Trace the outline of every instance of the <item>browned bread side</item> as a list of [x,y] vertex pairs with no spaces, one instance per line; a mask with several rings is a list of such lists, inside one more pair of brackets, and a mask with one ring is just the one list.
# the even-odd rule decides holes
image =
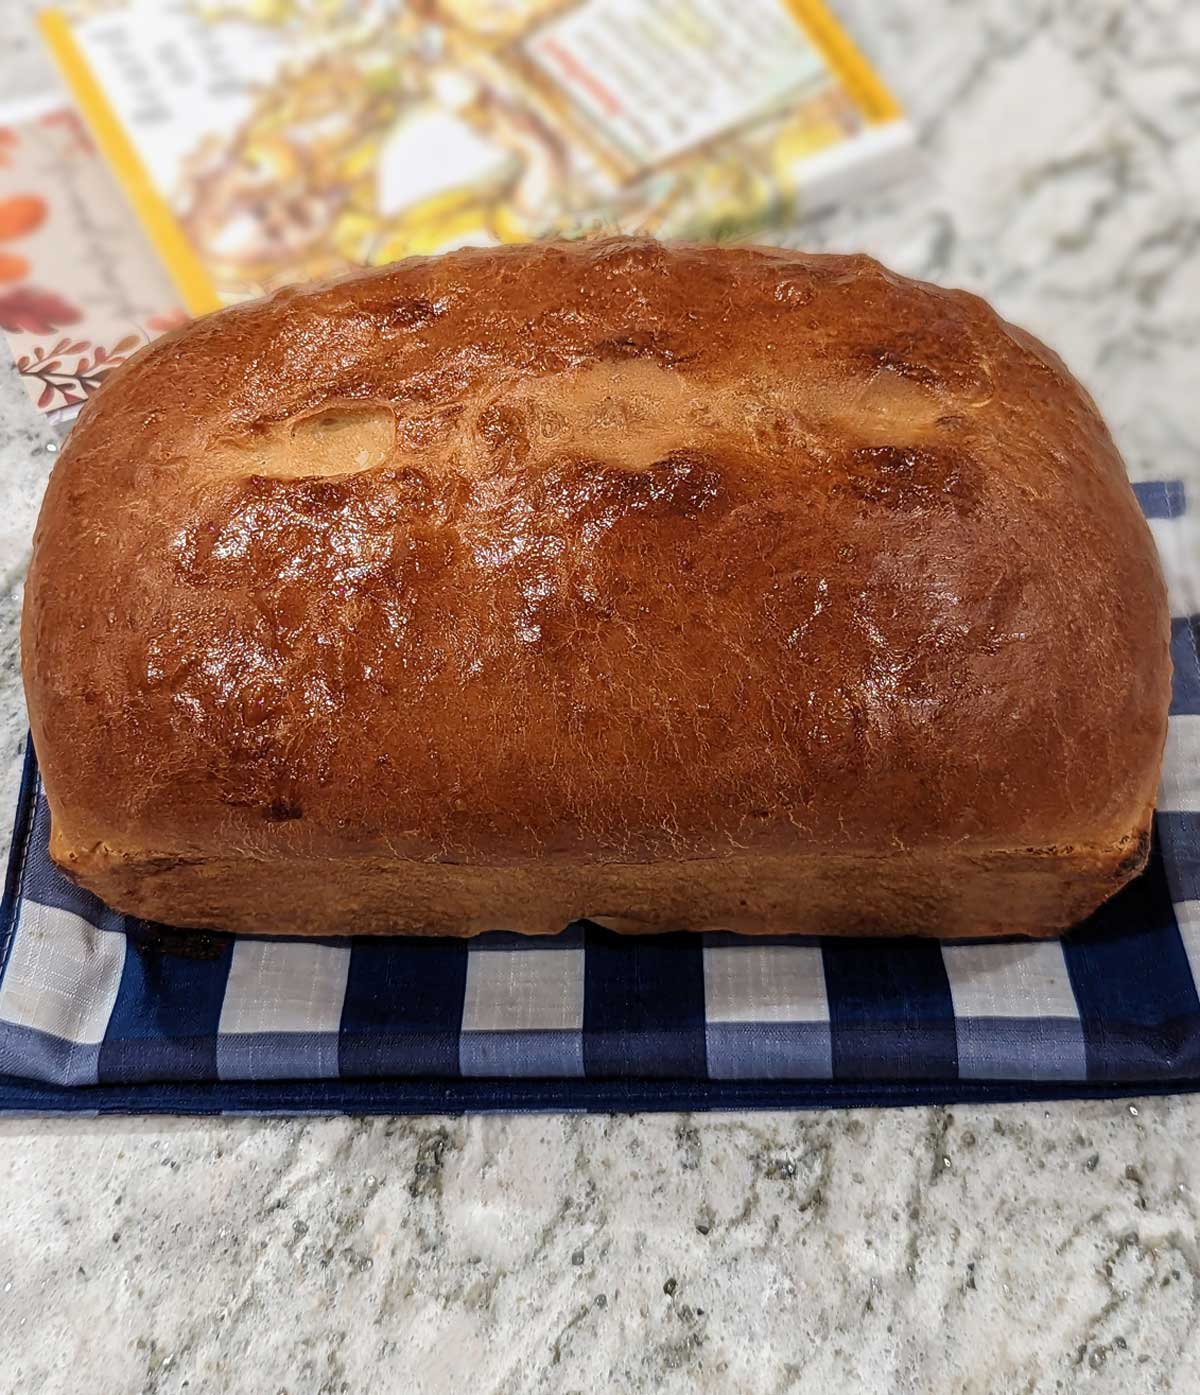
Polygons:
[[942,934],[1055,933],[1087,913],[1142,865],[1165,732],[1169,682],[1167,606],[1152,541],[1096,407],[1053,354],[971,296],[896,277],[869,259],[611,240],[451,253],[225,310],[155,343],[117,372],[81,417],[53,474],[38,527],[22,635],[27,696],[61,866],[119,908],[174,923],[268,932],[551,930],[585,915],[624,927]]

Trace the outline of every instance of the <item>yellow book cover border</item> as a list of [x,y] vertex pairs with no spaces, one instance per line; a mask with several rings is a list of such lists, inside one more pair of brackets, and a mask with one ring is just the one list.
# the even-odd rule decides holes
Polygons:
[[148,236],[177,287],[188,311],[197,316],[219,308],[222,303],[208,274],[163,197],[158,192],[76,41],[68,17],[59,10],[44,10],[37,16],[42,35],[96,140]]
[[784,5],[805,31],[828,65],[871,124],[883,124],[903,118],[903,110],[877,73],[829,9],[824,0],[783,0]]

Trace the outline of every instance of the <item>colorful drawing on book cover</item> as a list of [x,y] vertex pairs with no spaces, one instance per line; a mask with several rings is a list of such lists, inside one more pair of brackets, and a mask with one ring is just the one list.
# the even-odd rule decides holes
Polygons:
[[846,84],[802,17],[818,0],[670,0],[357,0],[78,0],[61,8],[47,32],[65,70],[109,108],[113,159],[136,200],[152,185],[218,303],[239,300],[289,282],[465,244],[485,245],[603,228],[707,237],[757,227],[786,209],[800,185],[805,160],[898,113],[881,87]]

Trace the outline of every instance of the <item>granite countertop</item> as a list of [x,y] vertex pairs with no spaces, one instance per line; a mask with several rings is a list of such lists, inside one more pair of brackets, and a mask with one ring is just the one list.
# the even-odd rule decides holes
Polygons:
[[[0,1390],[140,1392],[659,1392],[1124,1392],[1200,1390],[1200,1100],[1186,1099],[800,1114],[355,1120],[0,1120]],[[836,0],[839,9],[906,102],[921,132],[926,167],[914,181],[817,220],[789,241],[873,252],[903,271],[978,290],[1058,348],[1102,403],[1135,477],[1189,477],[1199,489],[1200,393],[1200,6],[1186,0]],[[12,808],[24,723],[18,672],[18,607],[30,532],[56,442],[27,406],[6,358],[0,372],[0,808]],[[0,0],[5,91],[36,91],[48,74],[27,34],[27,0]]]

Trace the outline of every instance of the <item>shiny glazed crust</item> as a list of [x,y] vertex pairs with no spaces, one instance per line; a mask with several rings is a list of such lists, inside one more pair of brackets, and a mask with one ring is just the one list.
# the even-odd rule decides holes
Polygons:
[[608,240],[454,252],[225,310],[155,343],[117,371],[81,416],[53,473],[37,531],[22,630],[26,692],[61,867],[119,909],[171,923],[266,933],[553,931],[581,916],[622,928],[980,935],[1057,933],[1089,912],[1142,866],[1167,723],[1169,619],[1153,543],[1096,406],[1053,354],[974,297],[897,277],[867,258]]

